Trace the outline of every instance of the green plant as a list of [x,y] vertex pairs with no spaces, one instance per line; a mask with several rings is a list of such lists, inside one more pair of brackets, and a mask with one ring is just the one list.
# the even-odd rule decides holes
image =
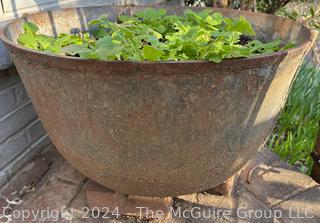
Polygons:
[[[247,10],[257,11],[265,13],[273,14],[285,6],[289,3],[293,1],[294,0],[184,0],[185,5],[188,6],[199,6],[203,5],[201,3],[208,7],[219,7],[236,9]],[[176,1],[174,0],[168,0],[166,1],[171,2]]]
[[289,3],[293,1],[291,0],[256,0],[257,10],[260,12],[268,13],[270,14],[274,14],[280,9],[287,5]]
[[314,147],[315,140],[318,132],[320,129],[320,70],[314,67],[309,67],[305,63],[301,68],[293,85],[286,104],[282,112],[279,117],[276,127],[268,142],[268,147],[276,153],[283,159],[290,163],[299,167],[302,172],[309,173],[313,164],[310,154]]
[[261,54],[284,50],[293,46],[292,42],[284,46],[280,40],[264,43],[254,38],[255,33],[249,22],[242,16],[237,19],[223,17],[221,13],[214,13],[209,8],[198,13],[191,10],[186,10],[182,16],[170,15],[166,15],[166,10],[162,9],[158,10],[149,8],[145,10],[137,12],[132,16],[120,15],[117,22],[110,21],[107,16],[103,16],[99,19],[91,21],[88,25],[93,29],[92,34],[87,33],[81,33],[77,35],[61,34],[56,38],[48,36],[42,34],[38,34],[38,27],[31,23],[24,23],[24,32],[19,36],[18,41],[23,46],[33,49],[62,55],[73,56],[89,59],[112,60],[149,61],[160,61],[207,60],[215,62],[219,62],[223,59],[227,58],[248,57],[255,54]]
[[297,9],[284,8],[280,9],[277,13],[277,15],[286,17],[291,19],[296,20],[302,21],[309,25],[309,27],[316,30],[320,30],[320,7],[316,8],[311,6],[309,6],[309,10],[304,11],[301,13],[296,10]]

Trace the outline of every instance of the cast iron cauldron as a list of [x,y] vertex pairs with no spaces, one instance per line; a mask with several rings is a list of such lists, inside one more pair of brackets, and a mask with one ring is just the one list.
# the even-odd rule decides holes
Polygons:
[[[22,24],[27,20],[40,26],[40,32],[52,35],[69,32],[76,28],[87,29],[86,23],[106,13],[114,17],[124,13],[131,13],[144,7],[131,7],[95,7],[66,9],[29,15],[24,18],[15,20],[2,31],[1,38],[10,51],[15,65],[30,96],[43,124],[56,147],[73,166],[90,178],[121,193],[148,196],[171,196],[191,193],[208,189],[222,182],[239,170],[259,149],[273,129],[277,115],[282,107],[298,67],[307,51],[316,37],[315,33],[297,22],[276,16],[223,9],[217,10],[229,17],[244,16],[253,24],[260,40],[268,40],[280,38],[286,41],[294,41],[298,46],[287,51],[238,59],[230,59],[217,63],[198,61],[176,62],[148,62],[98,61],[53,55],[24,48],[16,44],[16,40],[22,29]],[[167,12],[181,14],[187,8],[179,7],[169,7]]]

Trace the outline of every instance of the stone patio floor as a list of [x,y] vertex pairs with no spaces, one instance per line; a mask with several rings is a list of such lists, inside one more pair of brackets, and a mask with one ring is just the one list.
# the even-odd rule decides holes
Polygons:
[[320,185],[307,176],[298,172],[291,166],[283,162],[274,153],[264,149],[240,171],[231,196],[220,196],[207,192],[197,193],[173,198],[173,213],[171,218],[162,219],[140,218],[129,216],[115,217],[110,211],[97,209],[91,212],[86,201],[85,189],[88,184],[89,180],[74,169],[58,154],[54,146],[50,145],[41,155],[37,157],[12,178],[0,191],[0,205],[1,209],[0,216],[0,222],[51,222],[126,223],[144,222],[157,223],[208,223],[219,222],[224,223],[243,222],[266,223],[272,222],[279,223],[285,223],[289,222],[298,223],[320,223]]

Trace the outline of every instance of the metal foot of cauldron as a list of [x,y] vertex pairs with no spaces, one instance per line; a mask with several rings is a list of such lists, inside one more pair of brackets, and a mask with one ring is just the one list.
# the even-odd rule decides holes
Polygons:
[[160,197],[146,197],[127,195],[116,192],[106,187],[100,185],[92,181],[90,181],[85,189],[88,207],[93,211],[99,210],[100,214],[116,218],[120,215],[125,215],[151,219],[151,218],[166,219],[171,218],[171,210],[173,203],[172,197],[158,198]]
[[[88,207],[93,211],[99,210],[104,213],[99,214],[107,215],[113,217],[117,217],[117,215],[125,215],[151,219],[151,218],[166,219],[171,219],[171,211],[173,207],[173,197],[167,197],[163,198],[155,197],[147,197],[127,195],[119,193],[113,190],[98,184],[90,180],[85,189]],[[235,185],[238,179],[238,174],[236,174],[223,183],[211,189],[204,191],[204,192],[212,195],[223,196],[232,196],[234,191]]]
[[205,192],[213,195],[222,196],[232,196],[234,192],[235,186],[237,182],[239,175],[238,173],[237,173],[224,182],[210,189],[205,191]]

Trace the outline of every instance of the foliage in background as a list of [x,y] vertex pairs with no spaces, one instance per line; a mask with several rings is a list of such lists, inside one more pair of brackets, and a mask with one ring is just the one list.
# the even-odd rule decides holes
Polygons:
[[302,172],[309,173],[313,163],[310,154],[314,148],[315,140],[319,131],[320,119],[320,70],[313,66],[311,67],[304,63],[298,73],[287,100],[287,102],[282,112],[279,117],[276,127],[268,142],[268,147],[276,153],[283,159],[290,163],[299,167]]
[[[279,9],[283,7],[293,0],[184,0],[185,5],[192,6],[201,6],[203,2],[203,4],[209,7],[219,7],[236,9],[249,10],[257,11],[265,13],[273,14]],[[167,0],[170,1],[175,1],[173,0]]]
[[317,2],[316,1],[313,3],[294,3],[290,4],[286,7],[284,7],[278,10],[276,14],[280,16],[283,16],[294,20],[298,20],[303,22],[309,26],[311,28],[316,30],[320,30],[320,1],[318,6]]
[[280,9],[287,5],[288,3],[292,1],[293,0],[257,0],[256,3],[256,5],[257,11],[266,13],[270,14],[274,14],[275,13]]
[[[299,166],[301,171],[309,174],[312,168],[313,162],[310,154],[314,148],[317,136],[320,132],[320,69],[319,71],[320,58],[319,43],[316,42],[309,57],[313,63],[311,68],[304,65],[301,69],[290,93],[286,106],[281,114],[276,127],[272,136],[269,140],[269,148],[272,149],[284,159],[290,163]],[[306,0],[291,2],[284,7],[280,8],[275,14],[302,22],[311,28],[320,31],[320,5],[318,0],[314,0],[310,1]]]
[[[319,47],[316,43],[312,50],[312,55],[313,64],[309,66],[303,65],[291,90],[285,107],[280,115],[275,129],[271,137],[269,138],[268,147],[288,162],[299,167],[301,171],[310,174],[313,165],[313,161],[310,155],[314,148],[317,136],[320,132],[320,69],[315,66],[320,64]],[[293,1],[284,7],[279,9],[275,14],[302,22],[311,28],[320,31],[320,6],[317,0],[312,1]]]
[[[279,9],[276,14],[280,16],[282,16],[295,20],[297,20],[303,23],[313,29],[320,31],[320,2],[319,0],[298,2],[297,1],[289,3],[286,7]],[[318,64],[319,67],[320,63],[320,41],[318,41],[313,47],[311,53],[312,53],[312,57],[314,64]],[[317,39],[320,40],[320,34]]]

